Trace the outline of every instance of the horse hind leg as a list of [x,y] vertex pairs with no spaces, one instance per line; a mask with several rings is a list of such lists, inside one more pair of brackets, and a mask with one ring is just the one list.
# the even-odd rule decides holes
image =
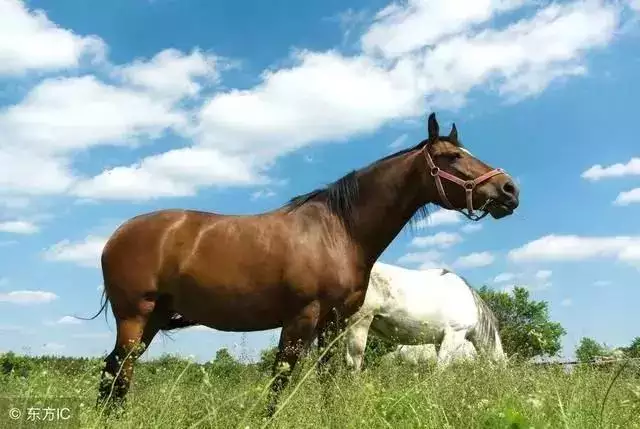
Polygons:
[[437,366],[440,368],[446,367],[455,359],[456,355],[462,351],[466,340],[467,330],[456,331],[450,328],[446,328],[444,334],[438,353],[437,360]]
[[122,406],[131,382],[135,362],[144,352],[163,325],[167,323],[165,314],[157,309],[155,299],[148,299],[137,307],[141,310],[136,315],[120,316],[114,310],[114,316],[116,320],[117,330],[116,343],[112,352],[106,357],[104,366],[101,375],[97,405],[106,406],[116,405]]
[[313,302],[305,307],[300,313],[282,327],[278,349],[272,370],[273,379],[271,385],[266,413],[269,418],[275,415],[277,403],[280,393],[286,388],[290,377],[301,355],[307,351],[312,342],[315,335],[319,317],[320,307],[317,302]]

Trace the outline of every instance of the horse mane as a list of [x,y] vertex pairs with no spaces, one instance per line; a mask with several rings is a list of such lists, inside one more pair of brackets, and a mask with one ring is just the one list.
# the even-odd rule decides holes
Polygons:
[[[423,148],[430,141],[424,140],[414,146],[403,149],[379,159],[365,167],[358,170],[353,170],[337,180],[321,188],[318,188],[310,192],[292,197],[283,207],[284,210],[293,211],[312,201],[319,201],[324,203],[332,213],[339,217],[347,227],[353,225],[354,220],[353,211],[353,207],[359,196],[359,173],[374,167],[385,161],[395,158],[415,150]],[[408,222],[411,227],[417,226],[420,221],[429,217],[428,205],[419,208]],[[459,143],[450,139],[446,136],[440,136],[439,140],[452,142],[459,146]]]

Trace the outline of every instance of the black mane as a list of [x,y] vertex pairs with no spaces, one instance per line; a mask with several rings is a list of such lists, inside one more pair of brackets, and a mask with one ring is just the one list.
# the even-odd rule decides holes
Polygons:
[[[358,170],[353,170],[334,182],[322,188],[318,188],[310,192],[296,196],[290,199],[285,206],[285,209],[292,211],[313,200],[318,200],[322,199],[330,210],[340,218],[347,226],[351,225],[353,221],[352,208],[359,195]],[[373,167],[383,162],[421,148],[428,144],[428,140],[424,140],[415,146],[403,149],[379,159],[361,170]],[[427,218],[429,214],[427,206],[422,206],[410,220],[409,223],[413,226],[422,219]],[[445,136],[441,136],[439,140],[448,141],[458,144],[458,142],[454,142]]]

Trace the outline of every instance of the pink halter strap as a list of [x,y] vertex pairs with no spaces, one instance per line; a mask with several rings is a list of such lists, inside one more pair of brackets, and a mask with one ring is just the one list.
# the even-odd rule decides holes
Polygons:
[[[445,206],[450,209],[459,211],[464,215],[471,220],[478,221],[489,213],[485,211],[482,215],[475,215],[473,207],[473,191],[478,185],[499,174],[506,174],[504,170],[500,168],[494,169],[472,180],[463,180],[443,170],[436,166],[427,150],[429,144],[426,144],[423,151],[431,175],[434,179],[435,184],[441,199]],[[446,179],[461,186],[465,189],[467,206],[468,213],[464,213],[464,209],[455,209],[450,202],[447,197],[442,184],[441,178]],[[488,201],[478,209],[484,211]]]

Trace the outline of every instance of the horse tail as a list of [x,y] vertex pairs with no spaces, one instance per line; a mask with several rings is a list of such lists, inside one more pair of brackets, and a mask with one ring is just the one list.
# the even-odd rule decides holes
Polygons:
[[473,336],[476,343],[476,347],[480,348],[485,352],[489,354],[496,360],[505,360],[505,355],[498,330],[498,322],[492,310],[475,289],[469,285],[469,289],[473,296],[475,301],[478,314],[478,323],[473,331]]
[[77,316],[73,316],[74,318],[87,321],[89,320],[93,320],[96,318],[104,311],[105,317],[105,322],[107,322],[108,324],[107,317],[107,313],[106,309],[108,304],[109,304],[109,299],[106,293],[106,290],[103,286],[103,289],[101,299],[101,306],[97,313],[93,316],[88,318],[84,318]]

